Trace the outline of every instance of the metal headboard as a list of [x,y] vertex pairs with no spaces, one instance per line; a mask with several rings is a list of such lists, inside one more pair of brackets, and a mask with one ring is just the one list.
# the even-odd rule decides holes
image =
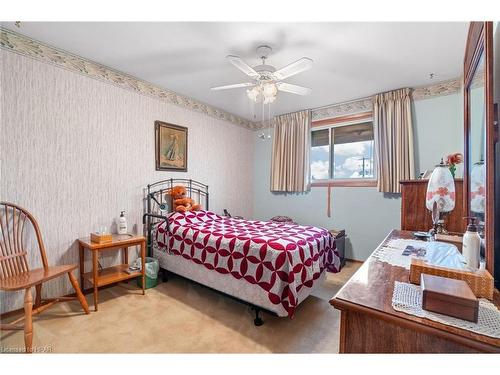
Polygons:
[[[152,243],[151,238],[151,234],[153,226],[160,222],[169,220],[166,218],[173,211],[171,199],[167,195],[168,191],[174,186],[180,185],[185,186],[187,192],[187,196],[201,204],[203,209],[209,210],[209,197],[208,186],[200,182],[189,179],[172,179],[164,180],[149,184],[145,190],[146,195],[145,200],[145,213],[143,216],[143,223],[146,227],[148,242],[148,257],[152,254],[151,249]],[[168,223],[166,227],[168,233],[170,233]]]

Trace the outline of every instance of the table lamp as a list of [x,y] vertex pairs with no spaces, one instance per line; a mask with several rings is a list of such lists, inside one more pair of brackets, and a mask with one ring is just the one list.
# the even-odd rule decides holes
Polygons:
[[434,229],[437,233],[447,234],[448,233],[444,226],[444,221],[441,216],[441,214],[450,212],[454,209],[456,196],[455,191],[455,184],[454,179],[448,167],[444,163],[442,158],[441,162],[435,167],[428,182],[426,197],[426,208],[432,212],[435,202],[439,213],[439,219],[436,227],[436,222]]

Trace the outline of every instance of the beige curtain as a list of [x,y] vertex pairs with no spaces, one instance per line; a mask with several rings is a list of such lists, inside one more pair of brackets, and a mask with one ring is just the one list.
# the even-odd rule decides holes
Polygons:
[[282,192],[304,192],[310,189],[309,181],[310,165],[309,161],[311,120],[310,111],[303,111],[279,116],[275,119],[272,154],[271,173],[271,191]]
[[378,188],[379,192],[400,193],[400,180],[414,178],[414,159],[413,132],[411,112],[411,106],[410,89],[406,88],[376,95],[373,97],[373,111],[375,138],[375,143],[378,165]]

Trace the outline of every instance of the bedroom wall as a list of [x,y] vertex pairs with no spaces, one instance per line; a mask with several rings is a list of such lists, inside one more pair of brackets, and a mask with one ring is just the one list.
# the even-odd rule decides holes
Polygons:
[[[50,264],[78,263],[77,238],[86,236],[99,225],[111,226],[121,210],[126,210],[129,227],[142,233],[142,205],[143,189],[146,184],[171,177],[192,178],[209,184],[211,209],[219,213],[224,208],[251,218],[253,189],[252,178],[254,132],[230,123],[109,84],[22,55],[0,50],[1,87],[0,192],[1,200],[15,202],[29,209],[37,219],[42,230]],[[189,127],[188,172],[155,172],[154,123],[155,119]],[[69,283],[63,278],[46,284],[44,296],[59,295],[70,292]],[[1,312],[21,307],[20,295],[0,294]],[[103,261],[104,265],[115,259],[108,258]],[[32,267],[40,263],[31,259]]]
[[[254,216],[259,219],[268,219],[276,215],[290,216],[300,223],[305,223],[328,228],[346,229],[348,240],[346,246],[346,257],[359,260],[365,260],[391,229],[400,228],[400,214],[401,200],[398,194],[391,195],[379,193],[376,188],[362,187],[337,187],[332,189],[332,214],[330,219],[326,216],[327,198],[327,188],[312,188],[311,192],[303,194],[272,194],[269,189],[272,140],[264,141],[255,136],[254,191]],[[444,96],[437,96],[413,102],[413,117],[415,144],[416,172],[432,169],[442,156],[452,152],[463,152],[462,96],[459,92]],[[457,176],[462,177],[461,165],[457,170]]]

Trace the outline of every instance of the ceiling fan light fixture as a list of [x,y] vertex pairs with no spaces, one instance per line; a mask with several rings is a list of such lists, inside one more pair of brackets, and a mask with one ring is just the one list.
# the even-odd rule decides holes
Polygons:
[[269,104],[275,101],[278,91],[282,91],[298,95],[310,95],[311,89],[296,85],[286,83],[281,81],[284,79],[300,73],[309,69],[312,67],[313,60],[309,58],[304,57],[278,70],[271,65],[266,64],[266,60],[273,49],[266,45],[262,45],[257,48],[257,53],[262,60],[262,64],[252,67],[245,62],[240,57],[233,55],[226,56],[229,62],[252,79],[252,82],[249,82],[220,86],[210,88],[214,91],[247,87],[253,87],[246,90],[248,98],[255,103],[260,103]]
[[277,88],[276,84],[272,83],[267,83],[263,85],[263,89],[262,89],[264,97],[267,98],[271,97],[275,97],[277,93]]
[[274,102],[277,95],[278,89],[275,83],[265,83],[247,90],[247,95],[250,99],[256,103],[260,102],[264,102],[264,104],[268,104]]
[[256,86],[251,89],[247,89],[247,95],[249,99],[257,103],[259,100],[261,95],[261,91],[259,86]]

